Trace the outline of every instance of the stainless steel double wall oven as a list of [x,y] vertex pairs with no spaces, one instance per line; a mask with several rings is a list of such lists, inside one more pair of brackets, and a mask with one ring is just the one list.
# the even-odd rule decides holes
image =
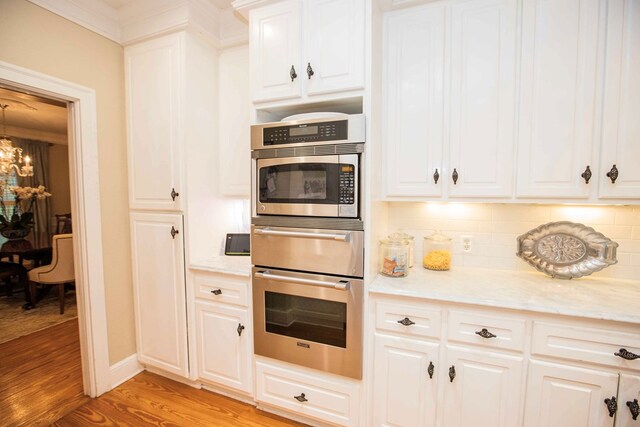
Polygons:
[[363,272],[364,235],[360,212],[360,198],[361,156],[364,150],[365,128],[364,116],[360,114],[279,122],[252,126],[252,210],[251,244],[255,350],[256,354],[355,378],[362,377]]

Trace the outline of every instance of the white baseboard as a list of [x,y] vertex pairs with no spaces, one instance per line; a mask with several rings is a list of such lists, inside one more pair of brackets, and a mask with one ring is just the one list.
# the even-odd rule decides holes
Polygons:
[[144,370],[144,367],[137,361],[137,354],[134,354],[110,366],[110,381],[111,389],[115,388]]

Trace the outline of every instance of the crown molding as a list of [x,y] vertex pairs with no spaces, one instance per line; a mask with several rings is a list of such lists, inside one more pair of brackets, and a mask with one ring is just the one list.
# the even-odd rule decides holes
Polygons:
[[61,145],[68,145],[68,137],[66,133],[60,133],[44,131],[13,126],[7,126],[7,135],[10,137],[36,140]]
[[101,1],[91,0],[29,0],[30,2],[107,38],[121,44],[121,30],[117,11]]
[[248,20],[248,15],[250,10],[260,7],[275,3],[275,2],[279,0],[234,0],[231,4],[232,7],[246,19]]

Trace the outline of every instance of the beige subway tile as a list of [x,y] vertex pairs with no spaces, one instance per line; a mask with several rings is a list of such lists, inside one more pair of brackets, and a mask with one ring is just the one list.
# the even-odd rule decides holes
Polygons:
[[619,239],[621,240],[617,240],[615,241],[619,244],[618,251],[618,252],[639,253],[640,253],[640,240]]
[[591,206],[554,206],[550,208],[550,221],[568,221],[587,224],[614,224],[615,220],[615,210],[609,207]]
[[615,224],[618,225],[636,226],[640,226],[640,213],[628,212],[616,212],[615,217]]
[[493,233],[492,236],[492,243],[499,245],[512,245],[515,247],[517,244],[517,238],[519,234],[494,233]]
[[516,234],[520,235],[534,228],[540,224],[529,222],[523,222],[519,221],[515,222],[504,222],[493,222],[491,228],[492,233],[507,233]]
[[550,221],[551,209],[549,206],[543,205],[525,205],[522,210],[522,214],[519,220],[524,221],[528,221],[539,222],[541,225]]
[[593,273],[594,277],[606,277],[619,279],[632,280],[640,280],[640,267],[633,266],[617,265],[613,265],[595,273]]
[[628,238],[632,233],[632,226],[602,225],[596,225],[588,224],[592,227],[598,232],[602,233],[607,237],[613,240],[620,239]]
[[519,205],[497,204],[492,206],[492,221],[496,222],[509,221],[521,221],[524,210],[524,208]]
[[[640,267],[640,254],[629,254],[630,258],[629,263],[630,266],[639,267]],[[640,280],[640,277],[637,278]]]
[[632,265],[631,263],[632,255],[628,253],[618,252],[617,252],[616,256],[618,263],[616,264],[621,265]]
[[636,240],[640,240],[640,226],[634,226],[632,229],[632,239]]

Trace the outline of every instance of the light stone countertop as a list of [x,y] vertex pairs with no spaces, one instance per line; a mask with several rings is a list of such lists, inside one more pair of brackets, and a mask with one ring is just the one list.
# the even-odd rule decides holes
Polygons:
[[203,260],[199,260],[190,264],[189,268],[193,270],[207,271],[246,277],[251,277],[251,256],[223,256],[225,255],[208,258]]
[[640,324],[640,280],[636,281],[589,277],[568,280],[554,279],[537,272],[508,271],[484,269],[456,268],[449,271],[432,271],[416,266],[411,268],[408,277],[396,278],[378,275],[369,287],[371,293],[403,296],[450,302],[466,303],[487,306],[575,316],[594,319],[636,323]]

